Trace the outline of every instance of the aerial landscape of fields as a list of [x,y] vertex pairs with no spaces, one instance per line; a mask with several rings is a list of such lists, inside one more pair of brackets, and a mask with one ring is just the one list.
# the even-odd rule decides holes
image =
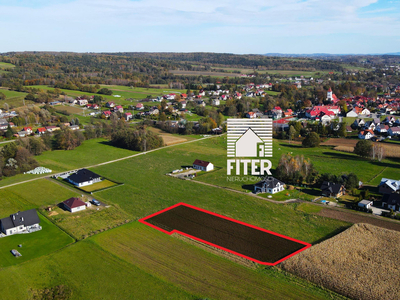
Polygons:
[[241,299],[400,300],[400,269],[397,265],[400,252],[400,61],[399,17],[400,5],[397,1],[288,1],[134,1],[58,1],[0,1],[2,36],[0,47],[0,300],[190,299],[194,300]]

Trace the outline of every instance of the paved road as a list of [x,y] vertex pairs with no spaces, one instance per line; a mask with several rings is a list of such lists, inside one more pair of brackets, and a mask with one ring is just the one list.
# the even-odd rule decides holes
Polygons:
[[[212,136],[209,136],[202,138],[171,145],[166,146],[147,151],[139,153],[129,156],[97,164],[89,166],[84,166],[80,168],[77,168],[79,169],[84,168],[92,168],[124,160],[128,159],[149,153],[161,150],[167,148],[176,146],[195,142],[206,139],[218,137],[222,135],[216,135]],[[14,186],[25,183],[54,176],[68,172],[74,171],[77,170],[77,169],[71,169],[73,170],[68,170],[54,174],[51,174],[38,177],[32,179],[19,182],[3,186],[0,187],[0,189],[3,189],[9,187]]]

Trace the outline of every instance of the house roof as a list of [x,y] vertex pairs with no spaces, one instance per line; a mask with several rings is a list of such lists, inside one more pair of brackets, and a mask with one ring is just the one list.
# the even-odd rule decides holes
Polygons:
[[42,127],[43,128],[38,128],[37,131],[40,132],[46,132],[46,128]]
[[85,169],[80,169],[75,173],[71,174],[68,178],[70,180],[76,183],[82,183],[93,180],[94,179],[100,178],[101,176],[89,170]]
[[383,196],[382,201],[383,202],[388,204],[389,205],[400,205],[400,194],[396,193],[391,193],[393,194],[387,194]]
[[16,227],[21,225],[28,226],[29,226],[40,223],[40,220],[37,214],[36,209],[32,209],[30,210],[25,211],[21,212],[18,212],[0,220],[0,221],[3,226],[5,230]]
[[336,184],[332,182],[324,181],[321,186],[322,193],[323,192],[327,191],[331,194],[338,194],[343,186],[343,185],[338,183]]
[[211,163],[209,162],[196,159],[193,163],[193,165],[195,165],[203,167],[206,167]]
[[86,205],[83,201],[78,198],[74,197],[73,197],[69,199],[64,201],[63,204],[72,209],[77,207],[84,206]]
[[259,187],[268,188],[275,188],[278,184],[283,185],[285,184],[281,181],[271,176],[268,176],[267,178],[263,180],[256,183],[255,186]]
[[373,202],[369,200],[362,200],[358,203],[362,204],[367,205]]
[[383,185],[387,184],[386,185],[394,191],[400,190],[400,180],[396,180],[384,178],[382,178],[380,183],[379,186]]

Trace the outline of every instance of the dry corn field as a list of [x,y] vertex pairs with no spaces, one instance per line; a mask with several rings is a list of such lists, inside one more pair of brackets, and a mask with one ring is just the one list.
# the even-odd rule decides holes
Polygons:
[[[391,145],[379,143],[381,144],[378,144],[384,148],[384,157],[391,158],[400,158],[400,147],[395,145]],[[354,147],[350,146],[337,146],[333,149],[339,151],[352,153],[354,151]]]
[[400,299],[400,268],[399,264],[400,250],[400,232],[384,229],[368,224],[359,223],[332,238],[314,246],[286,260],[279,265],[285,270],[351,298],[369,300]]

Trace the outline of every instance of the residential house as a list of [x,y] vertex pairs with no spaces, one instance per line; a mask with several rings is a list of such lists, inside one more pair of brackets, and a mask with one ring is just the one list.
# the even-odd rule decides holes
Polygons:
[[111,108],[115,107],[115,103],[111,101],[110,101],[106,103],[106,107]]
[[66,200],[62,202],[64,207],[69,211],[72,213],[79,211],[85,210],[86,208],[86,203],[79,199],[80,198],[73,197],[71,198]]
[[196,169],[204,171],[210,171],[214,169],[214,165],[210,162],[200,160],[196,159],[193,163],[193,168]]
[[221,105],[220,104],[220,100],[218,99],[213,99],[212,101],[212,105],[217,106]]
[[395,136],[400,135],[400,127],[392,127],[388,129],[387,132],[390,136]]
[[45,127],[41,127],[43,128],[38,128],[35,133],[39,135],[41,135],[45,133],[47,132],[45,131],[47,131]]
[[86,106],[88,103],[89,102],[85,99],[79,99],[81,100],[77,100],[78,105],[82,106]]
[[75,130],[79,130],[80,129],[79,125],[71,125],[69,128],[69,129],[74,131]]
[[271,176],[268,176],[267,178],[261,181],[257,182],[254,186],[254,193],[267,193],[274,194],[276,193],[284,190],[284,186],[285,184],[279,180]]
[[324,181],[321,186],[322,195],[328,197],[334,197],[336,198],[341,196],[345,194],[345,189],[344,185],[338,183],[336,184],[332,182]]
[[24,137],[29,135],[28,132],[24,131],[20,131],[19,133],[18,131],[18,137]]
[[144,109],[144,105],[142,103],[138,103],[137,105],[136,103],[136,107],[135,105],[136,110],[143,110]]
[[400,180],[389,179],[387,178],[382,178],[380,184],[378,185],[379,191],[379,193],[386,194],[391,194],[391,193],[400,191]]
[[358,113],[353,109],[354,110],[349,111],[346,115],[346,117],[358,117]]
[[382,207],[384,208],[391,209],[394,211],[400,211],[400,194],[396,193],[393,193],[389,194],[385,194],[382,198]]
[[33,130],[32,131],[32,127],[24,127],[23,130],[27,132],[28,135],[32,134]]
[[156,107],[152,107],[151,109],[150,107],[149,114],[151,115],[155,115],[159,114],[159,109]]
[[118,105],[114,107],[114,112],[120,111],[118,112],[122,113],[124,112],[124,111],[123,107],[120,105]]
[[94,183],[102,181],[101,180],[101,176],[89,170],[85,169],[80,169],[66,178],[67,180],[78,187],[90,185]]
[[256,113],[254,112],[250,112],[246,113],[246,118],[248,118],[253,119],[257,117]]
[[109,118],[111,115],[112,114],[111,111],[107,110],[109,111],[103,111],[102,114],[107,118]]
[[132,119],[133,118],[132,113],[128,112],[126,113],[124,113],[124,117],[126,121],[128,121]]
[[358,138],[363,139],[371,139],[374,135],[373,131],[371,130],[363,130],[359,132],[358,137]]
[[53,126],[46,126],[45,129],[49,132],[53,132],[61,129],[59,128],[61,127]]
[[379,133],[380,134],[389,132],[388,131],[389,127],[390,126],[386,125],[381,124],[381,125],[376,126],[375,131]]
[[39,226],[40,220],[36,211],[36,209],[32,209],[26,211],[14,213],[7,217],[0,220],[0,230],[7,236],[15,234],[24,233],[29,233],[43,229]]
[[197,99],[196,104],[203,107],[206,106],[205,102],[202,100],[198,100]]

